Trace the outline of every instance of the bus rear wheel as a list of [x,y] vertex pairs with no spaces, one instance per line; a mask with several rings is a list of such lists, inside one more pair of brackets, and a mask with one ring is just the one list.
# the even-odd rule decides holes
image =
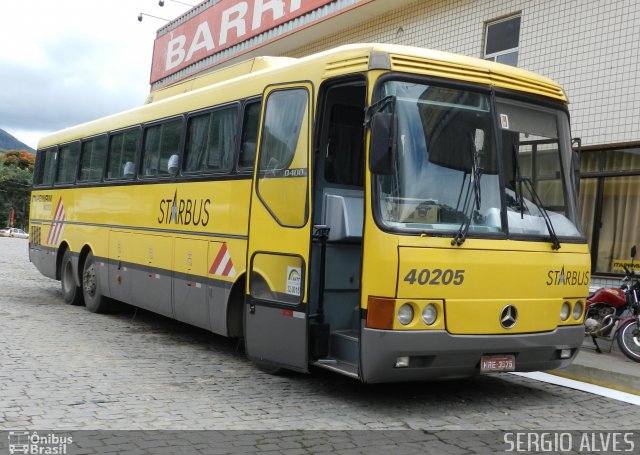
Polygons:
[[83,295],[80,287],[76,286],[73,268],[71,251],[67,249],[64,254],[61,264],[60,278],[63,298],[66,303],[72,305],[81,305],[83,302]]
[[93,313],[103,313],[109,311],[111,304],[109,298],[103,295],[100,289],[99,280],[97,274],[95,261],[93,253],[89,251],[84,263],[82,278],[82,289],[86,308]]

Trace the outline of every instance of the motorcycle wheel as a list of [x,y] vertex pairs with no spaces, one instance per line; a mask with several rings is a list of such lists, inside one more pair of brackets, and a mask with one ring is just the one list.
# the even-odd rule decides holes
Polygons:
[[617,337],[618,344],[622,352],[630,359],[637,362],[640,362],[640,329],[637,320],[629,320],[618,330]]

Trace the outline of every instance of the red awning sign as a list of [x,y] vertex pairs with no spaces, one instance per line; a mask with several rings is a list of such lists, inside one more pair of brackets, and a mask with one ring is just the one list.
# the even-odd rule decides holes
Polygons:
[[222,0],[171,31],[157,38],[154,44],[154,52],[151,73],[151,83],[156,82],[196,62],[307,13],[333,1],[334,0]]

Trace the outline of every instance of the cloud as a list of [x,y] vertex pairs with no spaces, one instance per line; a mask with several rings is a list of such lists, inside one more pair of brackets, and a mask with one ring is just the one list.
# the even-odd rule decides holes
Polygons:
[[88,121],[141,105],[149,93],[149,78],[152,52],[156,29],[163,24],[156,20],[137,21],[138,13],[142,11],[164,17],[176,17],[188,8],[170,1],[158,12],[157,2],[146,0],[109,1],[85,0],[0,0],[0,15],[3,19],[2,34],[5,38],[0,46],[0,127],[17,137],[38,135]]
[[[11,87],[0,95],[0,120],[3,127],[51,131],[104,116],[142,104],[148,91],[148,81],[141,78],[137,82],[130,80],[131,68],[118,70],[111,67],[109,61],[95,57],[109,54],[109,49],[102,43],[85,38],[82,44],[74,46],[74,52],[68,52],[70,43],[77,43],[80,38],[70,34],[44,46],[48,58],[40,62],[37,68],[25,62],[0,61],[0,87]],[[139,76],[145,73],[140,74],[142,69],[138,69]]]

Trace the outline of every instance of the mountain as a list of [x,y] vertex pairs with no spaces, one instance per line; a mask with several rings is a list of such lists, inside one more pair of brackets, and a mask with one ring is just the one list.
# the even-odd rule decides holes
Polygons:
[[10,134],[0,128],[0,149],[4,149],[11,150],[15,149],[18,150],[25,150],[35,154],[35,150],[20,141]]

